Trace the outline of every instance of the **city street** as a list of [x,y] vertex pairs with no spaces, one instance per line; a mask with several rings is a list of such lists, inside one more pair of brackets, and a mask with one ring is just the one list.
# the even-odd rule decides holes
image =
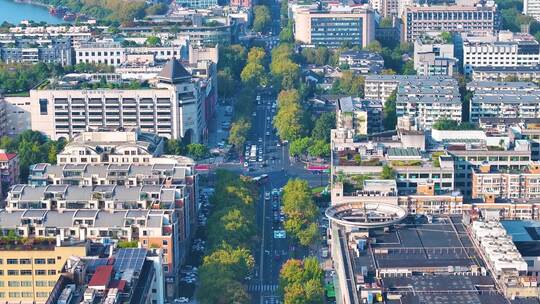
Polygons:
[[[261,104],[257,106],[256,115],[252,117],[252,128],[247,146],[254,144],[262,147],[264,159],[267,163],[267,167],[262,167],[260,162],[250,162],[249,168],[254,171],[249,171],[240,164],[228,164],[223,166],[233,170],[243,171],[242,174],[253,176],[268,175],[267,182],[261,185],[260,194],[257,211],[257,225],[261,232],[261,246],[254,253],[256,260],[255,274],[248,287],[248,291],[253,295],[253,303],[278,303],[278,294],[279,272],[282,264],[292,256],[291,244],[288,238],[274,238],[274,231],[283,231],[283,224],[275,221],[274,215],[276,211],[272,206],[273,202],[280,200],[280,196],[271,195],[273,191],[278,190],[284,186],[290,178],[296,177],[308,180],[309,184],[314,187],[327,184],[328,174],[315,175],[306,170],[303,163],[291,163],[288,156],[288,146],[278,145],[278,139],[272,124],[272,120],[275,113],[272,109],[272,103],[276,102],[276,96],[262,97]],[[270,200],[265,200],[264,195],[268,192],[271,196]]]

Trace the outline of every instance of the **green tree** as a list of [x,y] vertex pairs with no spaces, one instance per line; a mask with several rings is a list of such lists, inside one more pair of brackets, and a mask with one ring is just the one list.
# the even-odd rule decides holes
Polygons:
[[306,155],[309,147],[312,145],[312,139],[308,137],[304,137],[295,140],[290,143],[289,148],[289,154],[292,156],[299,156]]
[[288,104],[280,107],[274,119],[273,123],[277,130],[279,137],[283,140],[292,141],[302,136],[304,132],[301,122],[303,115],[302,109],[301,109],[299,104]]
[[374,40],[374,41],[370,43],[366,46],[365,50],[372,52],[381,53],[382,51],[382,47],[380,43],[376,40]]
[[313,224],[316,224],[318,210],[313,201],[311,191],[306,181],[298,179],[290,179],[284,188],[283,197],[283,210],[286,216],[284,227],[288,234],[299,241],[301,245],[306,246],[312,244],[315,239],[316,235],[313,235]]
[[324,140],[315,140],[313,144],[308,149],[308,154],[313,157],[329,157],[330,155],[330,144]]
[[387,17],[382,18],[379,23],[379,28],[391,28],[393,25],[392,18],[391,16],[387,16]]
[[242,71],[241,75],[241,79],[244,84],[255,86],[259,85],[264,86],[267,84],[267,80],[265,71],[264,66],[258,63],[248,62]]
[[187,145],[187,151],[188,155],[192,157],[196,160],[202,159],[208,156],[209,155],[209,151],[207,146],[202,144],[196,143],[192,143]]
[[365,78],[362,76],[358,76],[354,75],[352,71],[342,71],[342,77],[334,81],[332,88],[332,92],[339,94],[344,94],[353,96],[358,97],[364,97],[364,88]]
[[270,11],[267,6],[263,5],[257,5],[254,9],[254,15],[253,28],[252,26],[253,31],[258,32],[265,32],[270,26],[272,22],[271,18]]
[[384,165],[382,170],[381,177],[383,179],[395,179],[396,172],[393,169],[393,168],[388,165]]
[[161,45],[161,39],[159,37],[155,36],[150,36],[146,39],[145,44],[146,44],[150,46],[157,46]]
[[298,304],[303,303],[308,304],[322,304],[324,301],[324,286],[323,288],[324,273],[316,257],[306,257],[303,261],[292,259],[283,264],[280,273],[280,291],[283,293],[284,303],[289,304]]
[[168,10],[168,5],[164,3],[156,3],[151,5],[147,8],[145,10],[146,15],[161,15],[165,14]]
[[335,112],[325,112],[319,116],[315,122],[314,127],[312,131],[312,138],[316,140],[323,140],[328,143],[330,142],[330,130],[336,128],[336,119]]
[[237,82],[232,74],[231,70],[228,67],[227,69],[219,71],[218,72],[218,92],[221,97],[232,97],[237,92],[236,89],[236,84]]
[[394,130],[396,126],[397,122],[396,105],[396,92],[394,91],[389,97],[387,100],[384,105],[383,112],[383,124],[385,128],[385,130]]
[[247,120],[243,119],[239,119],[231,124],[231,129],[229,135],[228,142],[235,146],[236,150],[240,153],[244,147],[248,133],[251,127],[251,125]]
[[405,75],[416,75],[416,71],[414,68],[414,63],[411,59],[404,64],[402,74]]
[[181,141],[180,140],[172,139],[168,139],[166,145],[166,149],[165,149],[167,154],[176,155],[182,155],[185,151]]
[[220,46],[219,48],[218,71],[223,71],[228,69],[235,80],[240,80],[240,74],[246,62],[247,58],[247,51],[243,46],[239,45],[232,45],[228,46]]

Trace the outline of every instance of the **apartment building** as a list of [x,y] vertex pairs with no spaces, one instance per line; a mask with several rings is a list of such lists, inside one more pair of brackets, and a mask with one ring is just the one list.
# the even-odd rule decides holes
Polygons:
[[442,83],[435,83],[429,87],[422,83],[400,83],[397,88],[396,97],[396,113],[398,117],[407,117],[413,120],[416,127],[420,129],[430,129],[436,121],[446,119],[461,122],[462,104],[460,98],[457,81],[451,78]]
[[355,135],[366,135],[382,131],[383,129],[382,123],[383,117],[383,107],[380,101],[363,100],[358,98],[347,97],[338,99],[336,106],[336,126],[338,129],[342,128],[352,130]]
[[19,183],[19,159],[17,154],[13,153],[9,153],[2,149],[0,149],[0,180],[2,198],[6,195],[10,187],[15,184]]
[[151,164],[153,159],[162,155],[164,151],[164,138],[155,134],[142,132],[138,129],[130,130],[99,130],[82,132],[74,136],[57,156],[57,163],[60,165],[72,164],[70,165],[87,164]]
[[481,67],[501,68],[504,67],[534,67],[540,64],[540,45],[532,35],[525,33],[513,33],[509,31],[500,31],[497,35],[479,36],[475,36],[471,35],[463,37],[463,64],[464,72],[468,74],[473,73],[476,68]]
[[378,53],[371,52],[367,51],[345,51],[340,53],[338,60],[339,66],[347,66],[351,70],[361,74],[380,74],[384,67],[384,60],[382,56]]
[[414,68],[418,75],[425,76],[441,75],[448,76],[453,76],[458,61],[454,54],[454,46],[452,42],[444,40],[441,36],[433,36],[423,35],[414,41]]
[[217,6],[219,1],[215,0],[180,0],[176,3],[178,4],[185,7],[196,9],[205,9],[213,6]]
[[63,267],[70,256],[78,256],[83,257],[87,255],[88,249],[87,244],[83,241],[68,241],[56,243],[54,238],[48,239],[34,239],[30,241],[25,241],[15,233],[7,231],[16,231],[16,223],[20,224],[19,219],[6,216],[7,212],[2,210],[0,214],[0,230],[6,235],[13,235],[10,240],[2,240],[0,247],[1,254],[0,259],[0,298],[3,303],[28,303],[45,304],[60,277]]
[[60,64],[64,66],[73,64],[74,60],[71,38],[43,38],[39,39],[21,38],[13,38],[11,37],[6,40],[0,39],[0,62],[9,63],[27,63],[34,64],[39,62],[48,63]]
[[436,86],[451,87],[455,86],[455,81],[449,77],[441,76],[433,76],[401,75],[367,75],[365,78],[365,88],[364,93],[366,99],[370,99],[379,100],[385,102],[397,88],[399,84],[416,85],[423,85],[427,87],[432,86]]
[[492,34],[498,30],[500,21],[497,11],[497,5],[492,2],[487,2],[486,4],[468,5],[417,5],[405,6],[402,17],[403,27],[402,39],[406,42],[413,42],[420,36],[426,33],[453,32],[465,33],[469,32],[481,34]]
[[[174,298],[178,280],[180,266],[186,254],[187,245],[180,235],[180,220],[176,212],[169,210],[148,209],[144,210],[93,210],[83,209],[57,210],[34,209],[30,210],[0,211],[0,223],[3,231],[14,231],[20,237],[25,237],[33,239],[58,240],[64,242],[79,242],[89,240],[93,242],[102,243],[122,241],[136,241],[141,248],[152,250],[157,248],[162,250],[162,269],[165,280],[165,295],[169,298]],[[39,254],[39,251],[27,251],[33,254]],[[76,256],[85,256],[82,254],[72,254]],[[55,283],[59,276],[55,276]]]
[[492,168],[489,163],[478,166],[480,167],[472,169],[472,198],[488,198],[491,196],[498,198],[509,199],[536,199],[540,198],[540,163],[533,162],[523,170],[501,170],[496,168]]
[[523,170],[528,167],[531,161],[531,154],[530,145],[523,143],[513,149],[505,150],[489,148],[482,148],[478,149],[472,148],[460,147],[456,144],[449,148],[448,153],[454,158],[455,166],[455,187],[461,191],[465,197],[472,197],[472,170],[481,166],[484,162],[488,162],[492,166],[493,170],[499,170],[503,171],[510,170]]
[[534,83],[520,82],[473,82],[468,85],[468,90],[475,92],[470,103],[470,122],[477,122],[483,118],[540,118],[540,112],[539,98],[540,89]]
[[538,21],[540,21],[540,1],[536,0],[524,0],[523,5],[523,14],[532,17]]
[[540,82],[540,64],[535,66],[531,66],[495,67],[490,66],[480,67],[474,67],[472,74],[472,79],[475,81],[514,81],[512,80],[525,81]]
[[344,44],[348,43],[353,46],[365,47],[375,39],[375,26],[374,13],[372,9],[365,5],[344,6],[333,5],[324,10],[298,9],[294,15],[295,25],[295,40],[306,45],[324,46],[334,48],[340,47]]
[[386,17],[397,16],[398,14],[398,2],[400,2],[401,1],[393,0],[370,0],[369,3],[371,7],[379,13],[382,17]]
[[[101,89],[91,90],[76,88],[56,86],[54,82],[50,82],[48,86],[31,90],[29,99],[31,124],[32,130],[38,130],[53,139],[63,138],[68,139],[90,128],[140,128],[143,132],[154,133],[160,136],[176,139],[183,139],[189,142],[204,142],[207,131],[205,115],[206,92],[218,93],[216,89],[212,87],[215,81],[209,83],[191,75],[178,60],[171,60],[163,68],[155,80],[156,84],[152,88],[132,89]],[[203,81],[205,90],[201,93]]]

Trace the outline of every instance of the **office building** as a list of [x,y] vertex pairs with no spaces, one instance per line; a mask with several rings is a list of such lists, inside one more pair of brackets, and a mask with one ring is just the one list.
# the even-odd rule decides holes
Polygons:
[[336,129],[347,129],[353,131],[355,135],[366,135],[382,131],[383,107],[380,101],[363,100],[358,98],[347,97],[338,99],[336,105]]
[[441,36],[433,36],[423,35],[414,41],[414,68],[416,71],[417,75],[426,76],[441,75],[448,76],[452,76],[456,70],[457,60],[454,55],[454,44],[450,41],[445,41]]
[[59,64],[63,66],[72,65],[74,61],[71,38],[44,38],[40,39],[20,38],[14,38],[6,41],[0,40],[0,61],[8,64],[15,63],[27,63],[34,64],[39,62],[48,63]]
[[418,5],[410,6],[406,6],[402,15],[403,29],[402,39],[407,42],[413,42],[420,36],[427,33],[452,32],[466,33],[470,32],[485,35],[492,34],[499,29],[499,17],[497,11],[497,6],[492,2],[487,2],[487,4],[471,5],[438,5],[422,6]]
[[[99,89],[91,90],[68,86],[67,88],[54,81],[43,87],[31,90],[29,99],[30,107],[31,129],[38,130],[53,139],[65,138],[69,139],[89,128],[138,128],[142,131],[173,139],[183,139],[189,142],[205,142],[207,130],[205,118],[207,97],[214,98],[218,91],[212,87],[215,83],[215,78],[211,77],[202,80],[186,70],[182,64],[176,60],[171,60],[163,68],[156,78],[156,85],[150,88],[134,89]],[[212,92],[211,96],[206,96],[206,92]],[[208,79],[213,80],[207,84]]]
[[334,48],[347,44],[363,48],[365,47],[375,39],[375,28],[374,13],[372,9],[365,5],[358,5],[354,6],[331,6],[327,9],[323,10],[299,9],[295,15],[295,40],[305,45],[324,46]]
[[538,21],[540,21],[540,2],[537,0],[524,0],[523,3],[523,14],[532,17]]
[[499,68],[508,67],[535,67],[540,64],[540,45],[532,35],[523,33],[513,33],[509,31],[501,31],[496,35],[492,35],[476,37],[471,35],[463,37],[463,64],[464,72],[468,74],[472,73],[476,67],[481,67]]
[[414,121],[414,125],[419,129],[431,128],[435,122],[446,119],[461,122],[462,106],[457,80],[450,78],[442,82],[434,83],[429,87],[422,83],[400,83],[397,88],[396,95],[396,113],[398,117],[408,117]]
[[[12,235],[11,240],[3,240],[0,246],[1,255],[0,272],[0,298],[3,303],[30,303],[45,304],[60,277],[63,268],[67,260],[72,256],[85,257],[89,249],[84,241],[56,241],[54,237],[46,239],[41,238],[23,239],[17,226],[21,224],[20,219],[2,210],[0,214],[0,229],[4,235]],[[26,220],[31,222],[33,218],[30,212]],[[58,223],[51,223],[54,227]]]
[[525,81],[540,82],[540,65],[533,66],[511,66],[497,67],[489,66],[475,67],[472,72],[472,79],[475,81],[520,81]]

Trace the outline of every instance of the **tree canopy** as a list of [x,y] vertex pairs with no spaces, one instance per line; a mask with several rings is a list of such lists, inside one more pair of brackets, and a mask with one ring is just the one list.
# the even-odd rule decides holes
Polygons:
[[257,5],[254,9],[254,15],[253,28],[252,26],[253,31],[258,32],[266,32],[269,28],[272,22],[269,8],[265,5]]
[[280,289],[283,295],[284,301],[285,304],[320,304],[324,303],[324,285],[323,287],[324,274],[323,270],[320,266],[316,257],[308,257],[303,260],[291,259],[284,263],[280,272]]
[[317,220],[318,210],[313,201],[311,191],[308,185],[307,181],[299,179],[290,179],[284,188],[283,197],[283,210],[286,215],[286,220],[283,226],[289,235],[298,240],[301,245],[306,246],[312,244],[317,240],[318,234]]

